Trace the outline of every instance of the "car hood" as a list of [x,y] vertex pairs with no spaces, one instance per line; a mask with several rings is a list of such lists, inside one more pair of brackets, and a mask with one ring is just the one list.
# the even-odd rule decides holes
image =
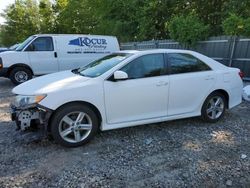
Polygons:
[[60,72],[47,75],[35,78],[24,83],[14,88],[12,91],[14,94],[25,95],[31,95],[46,94],[50,93],[69,89],[73,88],[78,87],[84,82],[92,78],[87,77],[84,77],[80,75],[72,73],[71,71],[62,71],[64,72]]

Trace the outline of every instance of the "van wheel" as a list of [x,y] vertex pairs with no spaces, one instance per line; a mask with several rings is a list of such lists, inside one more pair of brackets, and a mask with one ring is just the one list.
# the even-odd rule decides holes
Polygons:
[[93,110],[87,106],[78,104],[69,104],[71,105],[67,105],[55,113],[55,114],[52,119],[51,124],[51,132],[53,137],[56,142],[64,146],[69,147],[75,147],[80,146],[89,142],[94,136],[98,130],[98,120],[97,116]]
[[226,100],[224,95],[218,92],[213,92],[215,93],[210,94],[205,101],[202,107],[201,116],[203,120],[212,123],[214,123],[221,119],[224,115],[226,108]]
[[32,72],[28,69],[24,67],[16,67],[12,69],[10,73],[10,76],[9,76],[12,82],[16,85],[18,85],[31,79],[32,79]]

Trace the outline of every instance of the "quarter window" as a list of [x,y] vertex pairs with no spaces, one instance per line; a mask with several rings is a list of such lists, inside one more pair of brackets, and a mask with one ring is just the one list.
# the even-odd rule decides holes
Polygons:
[[149,77],[158,76],[163,75],[165,73],[164,69],[165,71],[164,55],[162,54],[149,54],[151,55],[146,55],[138,58],[132,61],[128,64],[124,66],[121,70],[127,73],[129,79],[133,79]]
[[52,38],[50,37],[40,37],[36,39],[32,42],[32,43],[27,49],[27,51],[52,51],[54,50]]
[[189,54],[177,53],[169,53],[168,56],[168,61],[170,65],[171,69],[171,74],[187,73],[192,72],[207,71],[212,69],[206,64],[199,59]]

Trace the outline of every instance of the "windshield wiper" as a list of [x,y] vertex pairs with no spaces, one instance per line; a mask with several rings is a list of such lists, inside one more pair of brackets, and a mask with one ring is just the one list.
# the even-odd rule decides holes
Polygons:
[[79,73],[78,69],[74,69],[70,71],[75,74],[79,74]]
[[71,72],[75,74],[76,74],[86,77],[90,77],[88,76],[87,76],[79,71],[79,69],[73,69]]

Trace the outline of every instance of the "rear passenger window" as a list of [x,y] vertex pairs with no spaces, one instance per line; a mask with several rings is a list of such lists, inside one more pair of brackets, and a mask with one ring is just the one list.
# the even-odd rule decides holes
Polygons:
[[52,38],[50,37],[40,37],[36,39],[35,39],[32,43],[28,48],[27,50],[30,51],[52,51],[54,50]]
[[168,56],[168,61],[170,65],[171,73],[172,74],[187,73],[192,72],[207,71],[212,69],[206,64],[199,59],[189,54],[179,53],[169,53]]

